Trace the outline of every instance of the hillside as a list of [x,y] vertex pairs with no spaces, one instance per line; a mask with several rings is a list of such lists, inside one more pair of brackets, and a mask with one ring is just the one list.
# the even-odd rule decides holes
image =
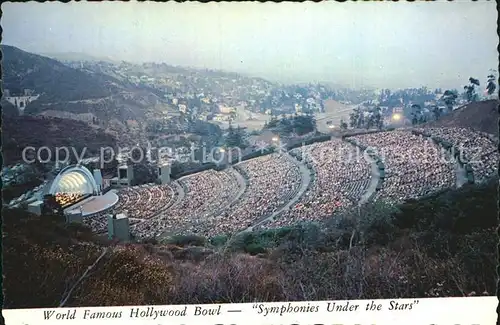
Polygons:
[[85,71],[73,68],[53,59],[26,52],[12,46],[2,45],[4,89],[9,89],[12,95],[27,89],[32,89],[36,94],[40,94],[39,98],[26,106],[25,114],[35,115],[47,110],[69,112],[75,114],[81,114],[90,113],[96,116],[103,125],[113,119],[116,119],[122,123],[128,120],[143,120],[147,111],[155,108],[159,97],[146,89],[141,89],[106,74],[94,71]]
[[[12,308],[57,306],[75,286],[66,306],[92,306],[234,302],[361,299],[404,297],[410,298],[493,295],[496,287],[496,271],[497,181],[485,185],[468,186],[404,204],[395,209],[378,205],[368,206],[358,215],[343,214],[321,228],[314,224],[244,234],[230,240],[221,236],[208,239],[194,236],[179,236],[160,244],[152,240],[142,244],[113,245],[105,240],[94,237],[86,227],[66,226],[56,217],[37,218],[18,210],[4,210],[3,254],[8,263],[4,265],[4,307]],[[89,266],[97,262],[81,283],[77,281]]]
[[443,117],[437,121],[425,124],[424,127],[468,127],[478,131],[493,134],[498,136],[498,106],[499,102],[496,100],[488,100],[486,101],[476,102],[468,104],[454,111],[450,114]]
[[14,105],[7,101],[3,99],[2,99],[0,103],[2,110],[2,115],[7,116],[17,116],[19,115],[19,111],[18,110]]
[[68,67],[56,60],[23,51],[15,47],[2,45],[3,59],[3,74],[4,88],[8,89],[12,92],[27,89],[32,89],[41,94],[39,102],[44,103],[90,99],[107,97],[111,95],[112,86],[103,79],[99,79],[77,70]]
[[106,57],[99,57],[91,55],[85,53],[73,52],[65,52],[61,53],[39,53],[39,55],[45,56],[60,61],[102,61],[111,62],[115,61],[110,58]]
[[78,154],[86,147],[87,156],[99,155],[101,147],[116,146],[116,138],[100,129],[89,125],[83,122],[74,120],[54,118],[46,118],[27,116],[22,116],[16,117],[3,115],[2,123],[2,144],[4,165],[11,165],[22,161],[22,150],[29,146],[37,148],[44,146],[51,148],[54,152],[56,147],[74,147]]

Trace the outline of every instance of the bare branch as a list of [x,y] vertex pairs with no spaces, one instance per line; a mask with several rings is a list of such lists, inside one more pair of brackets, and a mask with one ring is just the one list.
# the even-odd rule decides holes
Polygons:
[[109,249],[109,247],[107,247],[96,260],[92,265],[90,265],[80,278],[79,278],[71,288],[67,294],[61,301],[58,307],[63,307],[66,303],[69,298],[76,287],[83,279],[87,277],[88,273],[96,266],[101,259],[105,256]]

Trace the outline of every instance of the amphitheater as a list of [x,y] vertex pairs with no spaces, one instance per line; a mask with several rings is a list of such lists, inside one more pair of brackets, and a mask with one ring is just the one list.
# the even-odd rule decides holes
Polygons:
[[[459,187],[468,182],[482,182],[496,175],[498,157],[497,144],[492,137],[469,129],[444,127],[440,128],[409,129],[360,134],[344,138],[335,138],[286,151],[273,153],[241,162],[220,171],[210,170],[186,176],[166,185],[145,185],[126,188],[118,192],[119,200],[114,209],[119,212],[126,212],[130,219],[132,234],[137,238],[161,237],[173,234],[196,234],[204,236],[213,236],[252,230],[287,226],[306,221],[322,222],[340,212],[357,207],[371,201],[398,204],[410,199],[416,199],[446,189]],[[103,214],[98,214],[84,220],[98,232],[106,230],[106,220]]]
[[47,194],[53,195],[58,203],[63,207],[65,212],[70,212],[74,210],[81,212],[85,220],[92,220],[93,218],[103,214],[113,208],[117,203],[119,198],[114,191],[102,192],[97,184],[93,175],[86,167],[77,165],[73,165],[63,168],[57,175],[48,185]]

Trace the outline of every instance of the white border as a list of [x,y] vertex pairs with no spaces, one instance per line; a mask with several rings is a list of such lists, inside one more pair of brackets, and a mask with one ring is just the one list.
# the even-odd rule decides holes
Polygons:
[[[364,300],[340,301],[320,301],[265,303],[230,304],[210,305],[175,305],[100,307],[18,309],[2,310],[7,325],[71,324],[75,325],[92,324],[111,324],[122,325],[135,324],[166,325],[197,324],[201,325],[230,324],[240,325],[275,324],[304,324],[311,325],[328,324],[332,325],[349,324],[360,324],[372,325],[376,324],[391,325],[458,325],[487,325],[494,324],[497,319],[496,308],[498,304],[498,297],[487,297],[406,299]],[[212,310],[220,315],[204,316],[196,316],[194,312],[201,310]],[[103,318],[91,319],[90,314],[97,315],[97,313],[121,316],[116,318]],[[326,311],[334,305],[347,306],[347,311]],[[406,310],[388,310],[396,304],[407,304]],[[64,315],[70,315],[72,319],[56,320],[55,314]],[[159,312],[185,314],[180,316],[160,316]],[[44,315],[53,314],[50,320],[44,320]],[[367,305],[374,306],[372,311],[366,311]],[[303,312],[293,312],[294,308],[302,308]],[[144,315],[136,317],[130,317],[137,312]],[[266,310],[274,312],[264,316]],[[86,320],[83,315],[89,315]]]

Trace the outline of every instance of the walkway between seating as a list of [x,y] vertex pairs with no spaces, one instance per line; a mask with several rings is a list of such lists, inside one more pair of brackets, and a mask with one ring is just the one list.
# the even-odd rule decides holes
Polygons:
[[179,205],[185,197],[185,192],[183,188],[179,183],[177,180],[174,181],[170,183],[174,186],[175,186],[177,194],[176,199],[176,201],[170,206],[173,207]]
[[250,227],[240,232],[241,233],[251,231],[256,227],[269,221],[274,219],[274,218],[294,205],[303,195],[309,186],[311,179],[311,171],[306,167],[304,163],[298,161],[293,157],[287,153],[284,154],[290,159],[293,160],[295,164],[297,164],[300,170],[301,176],[301,184],[298,191],[290,201],[272,214],[264,219],[260,220]]
[[371,161],[371,176],[370,183],[366,191],[363,195],[358,203],[360,206],[364,204],[369,201],[371,197],[375,194],[376,190],[377,187],[380,181],[380,171],[375,161]]

